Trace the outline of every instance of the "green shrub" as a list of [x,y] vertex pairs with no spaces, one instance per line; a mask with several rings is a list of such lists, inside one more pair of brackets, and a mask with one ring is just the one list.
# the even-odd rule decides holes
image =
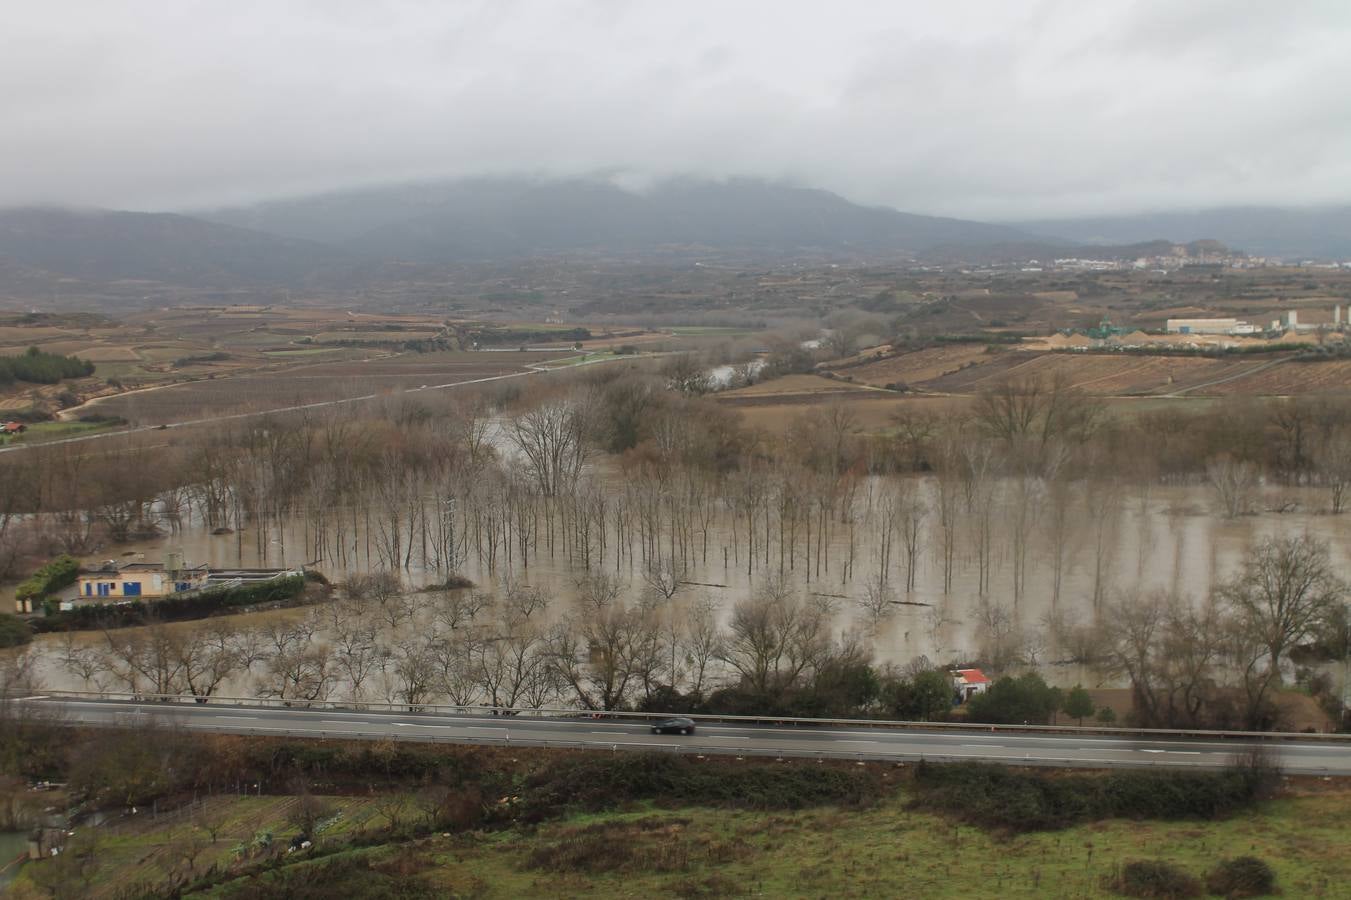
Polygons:
[[1145,860],[1125,863],[1106,885],[1108,889],[1124,896],[1138,898],[1186,898],[1202,896],[1202,889],[1199,880],[1184,870],[1168,862],[1160,860]]
[[637,801],[763,809],[796,809],[825,804],[863,805],[879,798],[883,786],[876,774],[868,770],[798,765],[752,765],[725,760],[698,761],[666,754],[627,754],[611,757],[566,757],[526,780],[521,814],[524,821],[541,821],[567,809],[599,810]]
[[39,599],[73,584],[78,577],[79,561],[70,555],[62,555],[43,566],[16,588],[16,598],[20,600]]
[[424,874],[434,863],[409,847],[391,854],[380,851],[348,854],[307,864],[283,867],[227,882],[218,894],[226,899],[245,898],[252,900],[325,900],[337,896],[383,900],[419,900],[446,897],[443,888],[429,881]]
[[1246,761],[1220,772],[1157,771],[1120,771],[1107,774],[1062,775],[1023,772],[988,764],[943,765],[922,762],[915,770],[915,804],[986,828],[1008,831],[1054,830],[1083,822],[1112,818],[1172,820],[1190,818],[1212,819],[1242,809],[1262,798],[1272,775],[1259,761]]
[[8,385],[17,381],[44,384],[55,384],[66,378],[78,378],[92,375],[95,369],[94,364],[73,356],[66,356],[44,352],[35,347],[30,347],[26,353],[20,356],[0,356],[0,384]]
[[1047,723],[1062,706],[1062,696],[1060,690],[1050,686],[1034,671],[1018,677],[1001,677],[992,684],[988,690],[971,698],[966,704],[969,721],[994,724]]
[[28,643],[32,637],[32,630],[26,622],[16,616],[0,612],[0,648],[19,646]]
[[1276,892],[1274,870],[1263,860],[1250,855],[1222,861],[1207,877],[1206,886],[1209,893],[1229,898],[1245,898],[1266,896]]

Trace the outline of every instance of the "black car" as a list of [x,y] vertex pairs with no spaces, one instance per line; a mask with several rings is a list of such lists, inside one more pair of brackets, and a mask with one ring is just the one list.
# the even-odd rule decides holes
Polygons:
[[674,717],[668,719],[656,721],[651,725],[651,733],[656,734],[693,734],[695,729],[694,721],[685,717]]

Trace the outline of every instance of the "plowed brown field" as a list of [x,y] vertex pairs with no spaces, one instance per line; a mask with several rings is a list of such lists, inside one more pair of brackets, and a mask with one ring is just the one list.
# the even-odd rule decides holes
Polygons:
[[932,380],[958,371],[964,366],[989,360],[985,346],[980,344],[953,344],[910,352],[858,366],[839,370],[840,374],[847,374],[857,382],[877,386],[884,386],[895,383],[910,385]]
[[1351,391],[1351,360],[1300,362],[1292,360],[1239,379],[1205,388],[1195,393],[1231,396],[1239,395],[1283,396],[1290,395]]
[[1060,379],[1072,386],[1089,393],[1108,396],[1165,394],[1184,389],[1207,392],[1203,385],[1257,369],[1269,363],[1270,359],[1252,358],[1235,361],[1198,357],[1076,354],[1019,354],[1012,351],[987,364],[974,366],[957,373],[917,385],[924,390],[953,393],[972,393],[995,385],[1007,378],[1034,378],[1049,382]]

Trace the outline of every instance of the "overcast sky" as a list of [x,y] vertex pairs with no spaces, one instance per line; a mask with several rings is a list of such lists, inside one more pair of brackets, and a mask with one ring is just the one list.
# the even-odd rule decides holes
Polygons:
[[1346,0],[1098,0],[898,2],[767,0],[580,0],[396,2],[373,0],[150,0],[9,0],[0,29],[0,205],[47,202],[153,209],[229,203],[338,187],[434,177],[527,172],[566,175],[609,173],[633,183],[672,174],[764,177],[835,190],[854,200],[915,211],[991,219],[1255,203],[1351,202],[1351,3]]

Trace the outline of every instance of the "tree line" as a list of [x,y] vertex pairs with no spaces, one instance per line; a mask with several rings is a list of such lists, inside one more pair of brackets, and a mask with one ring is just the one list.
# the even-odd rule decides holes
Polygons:
[[65,379],[85,377],[92,375],[95,369],[94,364],[78,357],[48,353],[33,346],[20,356],[0,356],[0,385],[7,385],[19,382],[42,384],[55,384]]
[[[671,691],[706,701],[707,684],[669,676],[710,670],[687,662],[677,640],[653,641],[653,597],[682,610],[682,623],[737,623],[747,635],[759,630],[784,641],[772,663],[747,651],[725,659],[706,646],[691,657],[738,672],[737,686],[757,703],[778,703],[818,676],[842,686],[853,676],[843,659],[870,658],[866,646],[927,570],[952,598],[922,612],[921,627],[942,659],[987,664],[994,671],[1091,661],[1135,682],[1125,649],[1103,650],[1103,625],[1124,609],[1178,607],[1159,619],[1183,634],[1197,603],[1121,597],[1115,535],[1125,509],[1145,507],[1153,485],[1182,476],[1159,463],[1174,453],[1151,414],[1113,419],[1092,399],[1061,384],[1008,382],[981,395],[969,407],[938,415],[899,415],[884,433],[865,431],[845,406],[806,411],[779,436],[750,430],[727,409],[642,368],[595,372],[558,384],[450,399],[374,403],[361,419],[313,413],[198,431],[195,439],[157,448],[129,440],[92,453],[76,444],[39,450],[0,462],[0,547],[32,544],[83,553],[101,541],[193,527],[233,533],[241,561],[246,540],[258,560],[285,554],[336,569],[390,574],[421,569],[447,578],[471,561],[504,584],[529,585],[531,568],[545,559],[577,573],[571,631],[534,634],[533,612],[454,653],[428,642],[450,638],[433,629],[390,649],[403,660],[389,696],[419,697],[438,652],[446,659],[521,647],[521,627],[533,634],[516,667],[548,645],[554,694],[593,708],[678,700]],[[1259,466],[1296,484],[1324,485],[1329,509],[1339,509],[1334,448],[1342,445],[1346,409],[1330,400],[1261,405],[1238,422],[1208,410],[1188,420],[1201,432],[1257,435],[1188,477],[1210,485],[1219,513],[1245,481],[1225,466]],[[1232,719],[1261,723],[1292,646],[1323,640],[1338,591],[1328,591],[1299,628],[1240,667],[1236,642],[1200,667],[1212,701],[1197,706],[1193,688],[1155,705],[1150,680],[1141,682],[1142,707],[1153,722],[1215,713],[1219,697],[1252,690]],[[302,692],[333,684],[334,674],[315,660],[295,659],[314,634],[272,641],[290,684],[268,690]],[[698,611],[709,600],[691,580],[695,569],[743,573],[751,586],[748,597],[729,596],[713,614]],[[1067,573],[1075,566],[1089,574],[1091,622],[1060,609]],[[1046,622],[1026,622],[1020,611],[1032,572],[1045,573],[1053,614]],[[1240,591],[1217,592],[1209,602],[1223,621],[1265,626]],[[534,675],[515,676],[515,687],[473,682],[494,706],[503,695],[534,693]],[[952,625],[974,622],[975,644],[952,646]],[[862,625],[856,635],[834,633],[844,611]],[[661,652],[681,663],[653,672]],[[469,696],[442,683],[441,696]]]

